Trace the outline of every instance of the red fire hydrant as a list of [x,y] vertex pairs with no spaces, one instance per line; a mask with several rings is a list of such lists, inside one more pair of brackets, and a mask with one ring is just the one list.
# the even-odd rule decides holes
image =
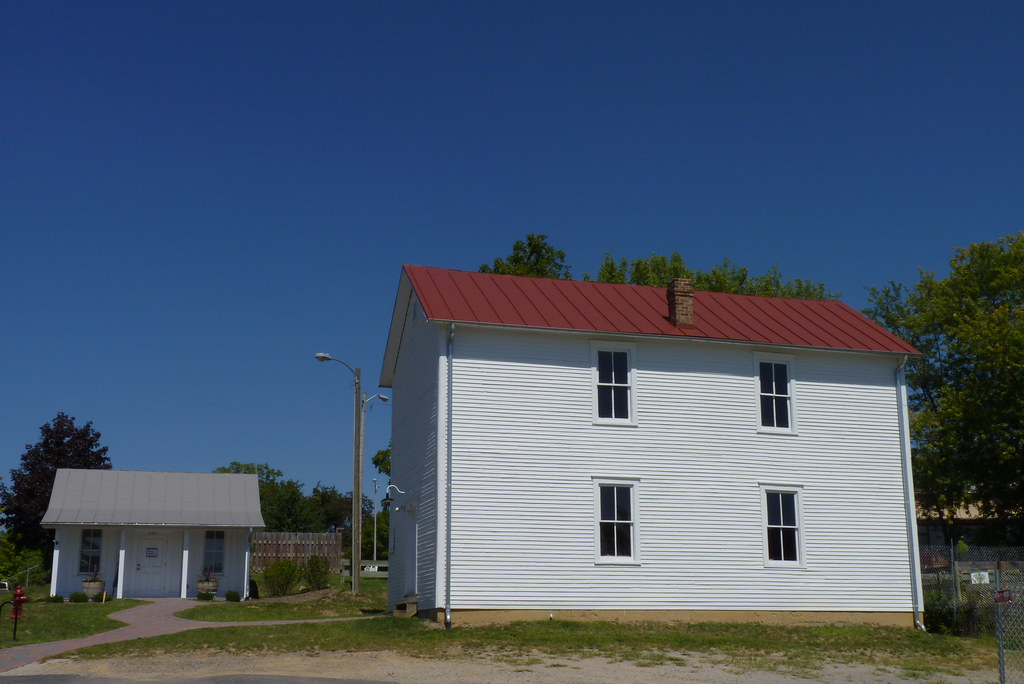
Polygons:
[[19,620],[23,615],[23,604],[29,600],[25,595],[23,588],[19,585],[15,589],[13,593],[12,604],[12,611],[11,620]]
[[22,587],[20,585],[16,587],[11,600],[12,608],[12,612],[11,619],[14,620],[12,637],[15,642],[17,639],[17,631],[18,621],[23,615],[23,606],[28,600]]

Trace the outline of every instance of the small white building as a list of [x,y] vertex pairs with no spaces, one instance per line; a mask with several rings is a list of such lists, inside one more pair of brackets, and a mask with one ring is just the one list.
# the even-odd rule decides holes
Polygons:
[[51,594],[69,595],[82,590],[82,581],[95,573],[106,582],[106,591],[117,598],[195,597],[196,584],[206,569],[219,580],[218,595],[233,590],[248,598],[251,534],[264,526],[260,505],[257,475],[248,474],[155,472],[78,469],[58,469],[43,527],[55,530]]
[[694,291],[682,280],[666,288],[506,276],[406,265],[401,276],[380,382],[393,394],[392,490],[389,605],[417,604],[420,613],[455,622],[558,617],[868,622],[912,626],[922,607],[903,364],[916,350],[842,302],[786,299]]

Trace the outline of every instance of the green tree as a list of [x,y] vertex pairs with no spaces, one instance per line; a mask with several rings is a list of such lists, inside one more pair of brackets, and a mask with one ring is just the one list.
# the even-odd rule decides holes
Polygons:
[[924,271],[913,288],[894,283],[870,291],[871,306],[864,312],[915,346],[924,355],[909,362],[907,372],[914,457],[914,476],[921,506],[951,524],[957,507],[973,505],[988,518],[1002,523],[1003,534],[1018,544],[1024,539],[1024,310],[1024,232],[992,242],[981,242],[955,251],[946,279]]
[[372,462],[375,468],[382,474],[390,476],[391,470],[391,445],[389,444],[388,448],[377,451],[375,455],[372,458]]
[[14,576],[18,573],[34,568],[29,575],[34,574],[39,578],[42,574],[37,567],[45,565],[44,553],[40,549],[24,548],[18,548],[14,543],[9,534],[2,534],[0,538],[0,579],[14,579],[20,584],[25,582],[25,575]]
[[547,242],[547,235],[530,233],[525,240],[514,241],[512,254],[507,258],[499,258],[494,260],[492,265],[480,265],[479,272],[488,273],[562,279],[571,279],[570,270],[565,264],[565,252],[556,249]]
[[261,503],[267,531],[288,532],[323,532],[314,502],[304,494],[301,483],[294,480],[281,480],[261,491]]
[[218,467],[213,472],[255,474],[258,478],[262,513],[267,531],[300,532],[310,532],[321,531],[318,514],[313,501],[303,493],[303,484],[297,481],[283,479],[283,472],[266,464],[242,463],[235,461],[224,467]]
[[39,525],[48,506],[57,468],[111,469],[110,459],[106,456],[108,448],[100,445],[101,435],[92,426],[91,421],[77,427],[74,419],[61,411],[53,420],[40,427],[40,439],[35,445],[27,445],[19,468],[11,470],[11,486],[0,482],[0,519],[17,547],[44,551],[44,558],[51,562],[50,556],[45,552],[51,549],[52,535]]
[[233,461],[228,466],[215,468],[214,472],[221,473],[252,474],[257,474],[260,485],[277,482],[283,475],[282,471],[271,467],[267,464],[244,463]]
[[347,541],[351,527],[351,492],[341,493],[333,486],[326,486],[318,482],[314,488],[310,497],[317,513],[321,531],[334,531],[343,532]]
[[678,251],[668,256],[655,254],[629,262],[625,259],[616,260],[608,252],[598,271],[598,282],[627,283],[660,287],[666,287],[675,278],[686,278],[692,280],[694,288],[698,290],[742,294],[809,299],[837,299],[839,295],[828,290],[824,284],[807,279],[783,277],[776,264],[760,275],[751,275],[747,268],[738,266],[726,259],[707,272],[688,268]]

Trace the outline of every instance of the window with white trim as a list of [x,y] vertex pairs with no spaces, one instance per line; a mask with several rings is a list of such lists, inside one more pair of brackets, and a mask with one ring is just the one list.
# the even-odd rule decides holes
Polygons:
[[765,530],[765,562],[769,565],[802,565],[800,499],[800,489],[762,486],[762,495]]
[[597,538],[598,556],[601,562],[629,562],[636,560],[635,507],[635,489],[633,484],[628,482],[597,482]]
[[98,573],[101,567],[102,529],[83,529],[81,535],[81,540],[79,566],[79,573]]
[[794,432],[794,420],[791,363],[787,360],[774,357],[765,357],[757,360],[757,372],[759,429],[773,431]]
[[633,423],[635,419],[635,389],[632,348],[624,345],[597,344],[593,345],[593,363],[595,394],[594,418],[596,422]]
[[203,563],[203,572],[215,575],[223,574],[224,558],[225,534],[223,530],[209,530],[205,532]]

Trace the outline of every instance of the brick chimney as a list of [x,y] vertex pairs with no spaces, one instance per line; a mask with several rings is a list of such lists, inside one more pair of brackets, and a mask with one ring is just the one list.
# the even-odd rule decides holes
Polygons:
[[691,280],[678,278],[671,281],[667,290],[668,312],[668,319],[674,326],[693,325],[693,290]]

